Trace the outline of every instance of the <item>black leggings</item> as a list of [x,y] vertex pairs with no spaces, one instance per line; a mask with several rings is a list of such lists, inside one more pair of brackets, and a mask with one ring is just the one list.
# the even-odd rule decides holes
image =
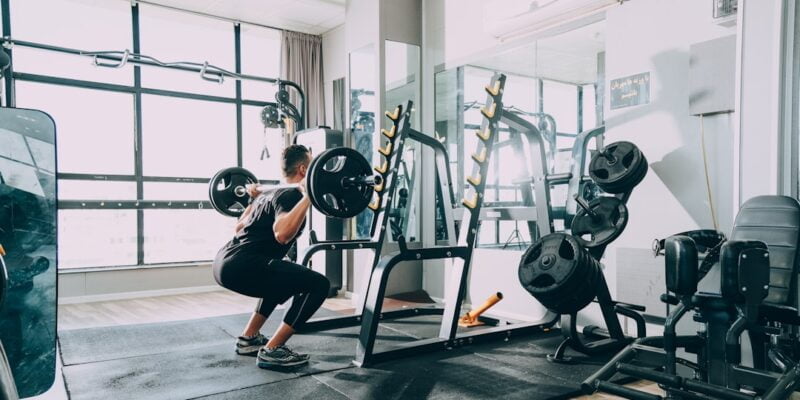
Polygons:
[[293,296],[292,304],[285,314],[283,322],[296,329],[306,322],[320,307],[329,293],[330,283],[326,277],[306,267],[279,259],[265,259],[262,252],[250,250],[242,246],[230,245],[220,250],[213,264],[213,270],[216,281],[223,287],[247,296],[261,298],[255,311],[266,318],[273,312],[277,305],[283,303]]

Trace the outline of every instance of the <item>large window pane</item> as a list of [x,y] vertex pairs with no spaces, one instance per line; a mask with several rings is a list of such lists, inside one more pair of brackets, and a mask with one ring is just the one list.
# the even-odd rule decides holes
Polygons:
[[577,133],[577,86],[563,83],[545,80],[543,88],[543,110],[555,118],[559,132],[568,133]]
[[[234,28],[232,23],[144,4],[140,4],[141,49],[143,53],[165,62],[192,62],[201,64],[205,62],[223,69],[234,72],[235,67]],[[221,84],[202,80],[199,74],[160,68],[142,68],[142,86],[147,87],[200,93],[230,97],[235,97],[235,80],[227,79]]]
[[180,200],[209,201],[209,184],[193,183],[157,182],[145,182],[143,186],[143,198],[146,200]]
[[136,200],[136,182],[93,181],[87,180],[59,180],[58,187],[58,200]]
[[18,107],[42,110],[50,115],[55,121],[57,134],[58,172],[65,173],[124,174],[134,174],[133,96],[129,94],[19,81],[16,84],[17,91],[16,95]]
[[282,176],[280,165],[281,153],[283,149],[284,140],[280,129],[265,129],[260,120],[261,107],[243,106],[243,166],[255,174],[261,180],[280,180]]
[[[244,74],[274,78],[278,78],[280,74],[280,60],[281,54],[280,31],[247,25],[241,25],[241,57],[242,73]],[[242,81],[242,94],[244,99],[267,101],[274,101],[277,85],[253,81]]]
[[[119,51],[132,48],[131,7],[129,2],[100,0],[12,0],[10,6],[12,20],[13,38],[88,51]],[[115,69],[95,67],[88,58],[60,53],[48,52],[17,46],[14,50],[14,67],[17,72],[23,72],[59,76],[78,79],[128,84],[132,83],[133,73],[131,68]]]
[[143,129],[143,164],[144,174],[148,176],[211,177],[220,169],[236,165],[236,118],[235,105],[231,104],[175,98],[151,95],[144,95],[142,101]]
[[220,248],[233,237],[233,230],[236,220],[222,215],[212,210],[144,210],[144,233],[145,263],[159,263],[201,261],[212,260]]
[[75,268],[101,266],[135,265],[137,261],[136,250],[136,211],[130,210],[59,210],[58,217],[58,240],[59,268]]

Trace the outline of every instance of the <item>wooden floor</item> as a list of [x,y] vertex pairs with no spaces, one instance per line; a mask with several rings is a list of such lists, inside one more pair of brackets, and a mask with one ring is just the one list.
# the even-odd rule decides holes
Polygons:
[[[75,304],[62,304],[58,306],[58,329],[62,331],[83,328],[188,320],[253,312],[258,300],[227,291],[213,291],[199,293],[140,298],[121,300]],[[326,300],[323,307],[333,311],[352,313],[354,309],[350,299],[340,297]],[[383,306],[388,309],[414,304],[391,299],[387,299]]]

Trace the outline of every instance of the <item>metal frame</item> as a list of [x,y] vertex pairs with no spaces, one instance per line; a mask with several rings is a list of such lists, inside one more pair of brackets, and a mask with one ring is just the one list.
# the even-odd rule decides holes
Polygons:
[[[308,265],[314,255],[321,251],[372,250],[374,255],[373,261],[370,267],[370,275],[372,275],[381,258],[383,247],[389,238],[387,232],[389,219],[393,214],[393,201],[400,174],[404,144],[409,140],[418,141],[421,145],[431,147],[434,151],[438,177],[440,182],[440,190],[450,196],[449,205],[453,203],[452,187],[446,149],[444,145],[431,137],[411,129],[409,117],[414,103],[408,102],[404,112],[393,123],[394,136],[386,141],[392,145],[392,151],[388,157],[384,157],[390,166],[384,175],[384,190],[377,193],[378,208],[373,210],[371,238],[366,240],[319,241],[315,232],[310,232],[310,244],[300,258],[302,265]],[[317,318],[308,321],[297,330],[304,333],[358,325],[362,323],[367,296],[364,294],[353,315]],[[394,310],[381,313],[379,319],[392,319],[423,315],[440,315],[445,311],[439,307],[421,307]],[[445,213],[446,222],[450,232],[455,237],[452,213]],[[402,107],[398,106],[398,112],[402,112]],[[401,245],[405,246],[404,239]]]
[[[15,107],[15,84],[17,80],[129,94],[133,95],[134,116],[133,129],[134,173],[130,175],[68,173],[57,173],[57,180],[93,180],[129,182],[136,182],[136,200],[109,200],[105,201],[63,200],[58,202],[59,209],[118,209],[137,210],[137,265],[144,265],[144,209],[210,209],[210,202],[197,200],[149,201],[143,199],[144,182],[208,183],[209,178],[186,177],[164,177],[144,176],[142,147],[143,135],[142,94],[234,104],[236,109],[237,166],[243,166],[243,119],[242,114],[243,106],[280,106],[275,102],[242,98],[242,80],[251,80],[277,84],[282,87],[293,87],[299,93],[302,104],[298,111],[305,110],[305,97],[298,85],[293,82],[272,78],[241,74],[241,28],[238,22],[232,21],[234,43],[235,71],[231,72],[207,64],[189,63],[164,63],[156,59],[140,54],[140,13],[136,1],[131,3],[132,50],[91,52],[14,39],[12,35],[12,23],[9,0],[0,0],[2,11],[3,31],[0,40],[13,63],[4,71],[5,105]],[[35,74],[14,71],[13,55],[15,46],[20,46],[78,56],[92,57],[99,66],[120,66],[130,63],[133,67],[133,85],[123,85]],[[158,67],[197,73],[207,80],[234,79],[236,88],[234,97],[227,97],[142,87],[141,66]],[[260,181],[265,184],[275,184],[277,180]],[[302,129],[306,122],[301,121],[297,130]]]
[[[398,240],[399,250],[383,256],[373,270],[368,285],[362,325],[356,350],[355,364],[362,367],[392,359],[486,341],[542,332],[554,325],[558,317],[549,311],[542,320],[501,326],[459,336],[457,330],[462,302],[466,295],[467,280],[473,252],[477,240],[486,183],[486,178],[492,154],[499,133],[498,124],[504,114],[502,104],[502,94],[506,79],[504,75],[495,75],[487,88],[487,101],[482,113],[484,117],[480,132],[489,135],[481,139],[477,155],[485,154],[485,158],[475,157],[472,179],[468,180],[472,188],[473,199],[464,200],[463,216],[456,245],[440,246],[409,250],[403,237]],[[382,308],[388,278],[394,267],[403,262],[441,259],[450,261],[451,278],[445,291],[445,308],[438,337],[410,342],[393,349],[379,352],[375,350],[378,325],[383,316]],[[409,109],[403,116],[403,131],[410,131]],[[437,159],[437,168],[449,171],[447,159]],[[395,187],[390,183],[387,196],[393,196]],[[440,191],[447,193],[449,189],[442,186]],[[449,219],[451,215],[446,213],[444,218]],[[402,145],[395,151],[402,151]],[[448,226],[454,223],[450,220]]]

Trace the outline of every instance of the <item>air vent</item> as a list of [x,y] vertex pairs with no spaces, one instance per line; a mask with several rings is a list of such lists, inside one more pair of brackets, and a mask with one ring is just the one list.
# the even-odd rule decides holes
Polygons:
[[714,5],[713,14],[713,19],[724,19],[733,16],[737,13],[738,4],[738,0],[712,0]]

